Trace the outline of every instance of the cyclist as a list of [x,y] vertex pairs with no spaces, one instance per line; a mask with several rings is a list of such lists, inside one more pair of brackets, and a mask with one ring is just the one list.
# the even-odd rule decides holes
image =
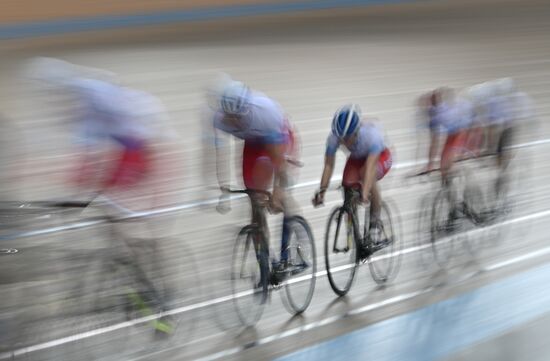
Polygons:
[[441,151],[440,162],[440,170],[443,182],[446,183],[448,179],[448,174],[453,164],[462,154],[461,152],[465,149],[468,138],[468,132],[472,122],[473,109],[470,102],[463,98],[456,97],[452,89],[446,88],[439,88],[430,93],[427,102],[426,107],[423,113],[427,119],[430,131],[430,142],[427,167],[426,171],[433,171],[435,167],[435,159],[439,149],[439,141],[442,134],[445,134],[445,142]]
[[484,155],[488,153],[489,141],[485,139],[488,132],[487,129],[487,100],[490,94],[490,83],[479,83],[464,90],[463,93],[464,98],[470,102],[472,111],[471,112],[471,123],[468,132],[466,143],[466,148],[476,157]]
[[242,175],[246,189],[265,191],[272,187],[273,208],[284,211],[280,259],[276,270],[284,271],[287,265],[288,258],[287,249],[289,234],[287,224],[292,200],[286,191],[289,184],[289,170],[286,162],[296,156],[295,134],[287,118],[280,105],[263,93],[252,90],[242,82],[232,80],[227,82],[219,96],[219,108],[214,116],[213,125],[215,134],[216,154],[216,165],[219,185],[222,192],[227,191],[228,187],[226,178],[228,162],[226,149],[224,149],[224,134],[233,136],[244,141],[244,146],[242,158]]
[[[113,189],[125,189],[134,187],[143,181],[152,173],[152,142],[170,134],[158,127],[164,120],[165,112],[158,99],[149,94],[120,86],[112,75],[102,71],[77,66],[61,60],[48,58],[36,58],[29,65],[29,77],[43,82],[67,93],[75,99],[78,110],[70,112],[84,153],[77,179],[78,185],[88,188],[99,187],[101,192]],[[114,167],[98,180],[97,174],[101,172],[99,167],[98,151],[110,150],[110,145],[115,147]],[[154,321],[155,331],[160,335],[172,334],[175,327],[168,316]],[[151,312],[145,304],[149,291],[143,294],[129,294],[135,305],[146,314]],[[153,300],[157,306],[164,307],[162,298]]]
[[321,206],[324,202],[324,197],[334,170],[336,152],[342,146],[350,152],[344,170],[342,182],[343,187],[353,187],[361,183],[362,198],[366,202],[370,201],[370,229],[378,225],[381,207],[381,196],[376,182],[385,176],[392,166],[392,157],[389,149],[385,146],[382,131],[371,122],[363,120],[360,107],[355,104],[348,104],[337,110],[333,118],[331,132],[327,139],[324,164],[320,185],[320,189],[316,192],[312,201],[314,206]]
[[[169,135],[165,121],[166,113],[159,100],[150,94],[121,86],[113,75],[104,71],[82,67],[58,59],[44,58],[36,58],[30,64],[31,76],[69,94],[76,102],[77,110],[70,113],[83,154],[75,181],[80,187],[91,188],[97,187],[103,191],[114,188],[125,189],[136,186],[150,175],[152,168],[152,145],[154,141]],[[109,146],[114,146],[114,164],[108,172],[100,177],[100,164],[103,159],[97,155],[106,150],[111,151]]]
[[496,183],[496,189],[497,193],[500,191],[506,176],[505,173],[511,157],[510,148],[512,145],[514,136],[517,132],[517,128],[525,121],[533,117],[532,102],[527,94],[518,90],[514,81],[510,78],[502,78],[492,81],[490,84],[492,92],[488,102],[488,122],[493,146],[492,150],[496,156],[496,163],[500,173]]

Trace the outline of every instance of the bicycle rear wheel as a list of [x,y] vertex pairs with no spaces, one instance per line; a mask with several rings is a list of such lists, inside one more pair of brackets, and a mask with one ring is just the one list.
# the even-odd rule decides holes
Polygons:
[[287,250],[288,254],[288,262],[287,270],[289,277],[286,281],[284,303],[291,312],[295,314],[299,314],[305,311],[309,305],[313,296],[316,279],[316,257],[315,244],[312,232],[306,220],[299,216],[294,216],[289,223],[290,231],[289,241]]
[[325,254],[325,263],[328,279],[332,289],[337,295],[342,296],[347,294],[353,282],[359,261],[359,257],[354,232],[356,221],[350,210],[343,207],[334,208],[329,218],[326,229],[324,250]]
[[[131,291],[133,282],[128,276],[127,270],[123,270],[124,266],[113,261],[109,249],[102,249],[90,259],[87,272],[81,278],[81,282],[74,291],[80,292],[80,296],[71,301],[79,305],[73,304],[75,308],[67,314],[65,320],[70,321],[72,330],[82,337],[69,344],[67,353],[78,354],[80,360],[95,360],[116,351],[120,355],[127,355],[130,343],[140,332],[131,324],[131,313],[127,296]],[[107,332],[112,327],[118,328],[116,332]],[[113,348],[99,347],[99,345],[112,345]]]
[[[257,228],[252,226],[246,226],[238,234],[234,249],[231,275],[233,299],[237,314],[242,324],[246,326],[252,326],[261,318],[268,294],[269,269],[268,258],[267,245],[264,238],[260,236]],[[255,237],[258,245],[255,246]]]
[[[394,224],[391,211],[388,203],[382,202],[381,206],[380,221],[380,226],[370,232],[369,239],[370,239],[369,246],[370,249],[369,266],[372,278],[378,284],[383,284],[392,280],[396,275],[399,269],[402,252],[403,244],[401,235],[395,232]],[[401,223],[395,207],[394,206],[397,225],[398,227]]]

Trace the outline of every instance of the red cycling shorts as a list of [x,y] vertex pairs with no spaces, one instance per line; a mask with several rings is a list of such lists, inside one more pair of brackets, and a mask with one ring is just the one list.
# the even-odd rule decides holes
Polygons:
[[[267,151],[265,144],[261,144],[249,141],[245,141],[243,152],[243,156],[242,173],[245,187],[248,189],[263,190],[268,190],[273,182],[273,178],[276,165],[274,161]],[[294,133],[289,129],[287,133],[287,138],[285,142],[279,145],[283,156],[292,156],[295,152],[296,146]]]
[[[355,158],[348,158],[344,169],[342,185],[347,186],[353,186],[359,184],[363,184],[363,179],[367,157],[354,159]],[[379,180],[385,176],[391,168],[392,164],[392,158],[391,153],[388,148],[385,148],[383,152],[379,156],[376,169],[376,179]]]
[[118,155],[112,172],[108,177],[105,183],[105,188],[116,187],[122,187],[126,188],[136,185],[150,173],[151,166],[150,161],[150,155],[147,147],[140,147],[135,149],[130,149],[126,148]]
[[442,151],[441,158],[441,168],[446,168],[453,163],[456,157],[465,149],[467,140],[468,140],[467,133],[466,131],[461,131],[456,133],[450,134],[448,135],[444,146]]

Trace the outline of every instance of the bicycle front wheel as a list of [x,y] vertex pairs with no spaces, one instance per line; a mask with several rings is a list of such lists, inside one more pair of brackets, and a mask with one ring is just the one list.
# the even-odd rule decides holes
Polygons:
[[243,325],[248,326],[254,325],[260,318],[263,312],[264,306],[267,300],[268,292],[269,270],[267,244],[256,227],[250,226],[246,226],[239,233],[235,245],[233,256],[233,261],[231,274],[233,299],[237,314]]
[[342,296],[347,294],[353,282],[359,261],[354,232],[356,228],[355,218],[349,209],[342,207],[333,209],[328,221],[326,230],[324,250],[325,254],[325,262],[328,279],[332,289],[337,295]]
[[397,208],[393,206],[396,223],[395,225],[390,208],[387,202],[382,202],[380,216],[380,225],[371,231],[369,244],[371,257],[369,257],[369,266],[372,277],[375,282],[379,284],[383,284],[392,280],[396,275],[399,269],[403,245],[402,238],[395,230],[395,226],[399,227],[401,223],[397,212]]
[[299,216],[294,216],[289,223],[290,233],[287,251],[288,263],[287,272],[289,277],[285,285],[285,305],[293,314],[299,314],[305,311],[309,305],[313,296],[316,279],[316,255],[315,244],[312,232],[306,220]]
[[458,226],[458,220],[456,214],[453,216],[453,206],[450,201],[446,190],[440,190],[435,197],[433,203],[431,217],[430,234],[430,238],[435,260],[440,267],[445,268],[452,257],[453,249],[453,236]]

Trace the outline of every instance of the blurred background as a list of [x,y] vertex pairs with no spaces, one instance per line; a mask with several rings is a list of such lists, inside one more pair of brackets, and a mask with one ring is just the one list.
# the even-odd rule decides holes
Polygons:
[[[550,144],[550,128],[546,123],[550,87],[549,48],[550,4],[544,0],[419,1],[351,0],[297,0],[109,1],[21,0],[0,5],[0,359],[26,360],[266,360],[270,359],[301,360],[462,360],[547,360],[550,350],[543,336],[550,326],[550,304],[547,236],[549,164],[545,155]],[[305,314],[292,317],[274,291],[257,326],[244,329],[233,307],[230,269],[236,232],[249,221],[249,202],[243,197],[231,200],[232,213],[220,214],[216,210],[220,193],[216,176],[209,95],[223,72],[278,101],[299,133],[303,166],[296,172],[292,191],[301,213],[311,225],[317,250],[317,284],[311,304]],[[508,209],[490,224],[477,225],[456,238],[453,256],[443,267],[435,260],[423,214],[432,207],[426,197],[438,191],[438,177],[409,177],[425,168],[430,134],[424,119],[419,116],[418,97],[444,85],[471,102],[470,86],[507,77],[514,79],[516,89],[529,96],[529,109],[517,124],[509,167]],[[393,153],[393,170],[379,183],[384,196],[391,200],[403,247],[400,271],[391,283],[380,288],[369,276],[368,267],[360,267],[352,291],[338,299],[327,282],[324,260],[325,227],[330,210],[341,203],[341,192],[336,190],[347,156],[340,151],[325,207],[314,208],[310,201],[319,186],[327,138],[334,110],[346,103],[360,103],[365,116],[376,118]],[[35,57],[57,58],[79,66],[95,78],[112,77],[117,85],[153,95],[148,113],[140,113],[143,129],[156,135],[150,144],[153,167],[148,178],[136,186],[116,188],[100,199],[84,210],[39,203],[53,200],[90,201],[95,191],[75,181],[77,174],[88,181],[100,173],[78,174],[84,148],[74,119],[84,117],[75,94],[45,86],[28,72]],[[146,321],[133,322],[137,316],[113,308],[114,300],[99,313],[94,302],[110,290],[126,289],[136,271],[130,266],[112,268],[122,251],[164,292],[177,311],[178,329],[172,337],[156,339]],[[494,185],[494,158],[468,160],[462,165],[487,204]],[[230,185],[242,187],[240,168],[242,143],[232,143]],[[271,249],[278,249],[281,215],[271,215]],[[111,145],[95,156],[107,161],[95,169],[110,169],[109,156],[119,149]],[[125,107],[137,111],[144,103],[125,98]],[[127,217],[112,226],[111,215]],[[112,240],[125,239],[125,247]]]

